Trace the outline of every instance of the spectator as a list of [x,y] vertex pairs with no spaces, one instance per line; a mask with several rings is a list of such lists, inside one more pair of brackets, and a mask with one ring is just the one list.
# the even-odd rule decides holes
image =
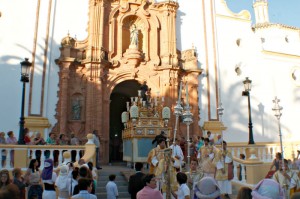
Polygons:
[[46,144],[45,140],[41,137],[41,133],[39,131],[38,133],[37,131],[36,136],[33,141],[33,144],[36,145],[45,145]]
[[68,141],[66,135],[64,134],[60,134],[58,142],[58,145],[68,145]]
[[97,178],[97,172],[96,168],[93,167],[93,163],[92,162],[88,162],[87,164],[90,172],[91,172],[93,180],[94,180],[96,186]]
[[0,190],[0,198],[3,199],[20,199],[19,195],[20,193],[19,189],[18,188],[15,184],[11,184],[7,185],[5,189]]
[[96,168],[98,169],[102,169],[100,165],[100,157],[99,159],[100,151],[99,153],[100,147],[100,140],[98,135],[98,131],[96,130],[94,130],[93,133],[93,139],[94,143],[96,146]]
[[68,172],[69,166],[65,165],[62,165],[60,168],[59,175],[56,180],[55,183],[56,187],[57,185],[58,193],[58,199],[67,199],[69,198],[69,194],[68,177]]
[[[46,144],[45,140],[41,137],[41,133],[39,132],[37,132],[36,135],[35,139],[34,137],[32,144],[33,142],[33,145],[44,145]],[[36,158],[39,162],[39,166],[40,165],[41,155],[41,150],[36,150],[35,152]]]
[[190,199],[190,190],[187,185],[186,182],[187,184],[187,175],[185,173],[179,172],[178,172],[176,176],[178,184],[179,184],[179,188],[178,189],[177,194],[173,191],[171,191],[172,195],[176,198],[181,199]]
[[143,163],[139,162],[138,161],[135,165],[136,174],[130,176],[128,186],[128,191],[131,195],[131,199],[136,199],[136,194],[144,187],[143,182],[143,178],[145,175],[142,171],[143,167]]
[[34,136],[30,136],[29,133],[29,129],[28,128],[24,128],[24,141],[26,145],[31,145],[32,144],[31,140],[33,137]]
[[78,180],[79,174],[77,166],[72,172],[72,178],[69,178],[68,182],[69,186],[68,191],[69,189],[69,195],[72,196],[74,192],[74,188],[77,184],[78,186]]
[[[70,144],[74,146],[80,145],[79,144],[79,140],[72,131],[71,135]],[[72,150],[71,153],[71,161],[74,162],[76,161],[76,156],[77,152],[76,150]]]
[[0,189],[2,189],[7,188],[5,187],[11,183],[9,173],[9,171],[5,169],[4,169],[0,171],[0,178],[1,176],[0,184]]
[[201,150],[200,149],[204,144],[204,137],[202,137],[198,136],[198,140],[197,151]]
[[[79,179],[83,178],[87,178],[91,180],[92,181],[93,181],[91,172],[89,170],[88,166],[85,164],[83,164],[79,169]],[[74,195],[78,194],[80,190],[78,186],[75,186],[74,189],[73,195]],[[93,182],[92,187],[93,188],[89,191],[93,194],[95,193],[95,187]]]
[[[2,167],[5,167],[6,157],[6,150],[2,150],[1,152],[2,156]],[[0,144],[6,144],[5,135],[5,133],[4,132],[0,132]]]
[[80,191],[79,192],[79,193],[71,197],[71,199],[81,199],[86,198],[93,199],[97,199],[97,197],[95,195],[91,194],[90,193],[93,185],[92,180],[86,178],[82,178],[78,180],[78,187]]
[[275,165],[275,173],[278,169],[279,171],[279,162],[282,161],[282,157],[281,153],[277,152],[279,153],[276,153],[275,159],[274,159],[270,168],[271,171]]
[[160,191],[155,188],[157,188],[157,184],[156,179],[154,174],[147,174],[144,178],[144,188],[137,193],[137,199],[163,199],[163,196],[161,192]]
[[214,136],[209,130],[207,133],[207,137],[209,140],[209,144],[212,145],[214,144]]
[[262,199],[260,198],[269,199],[285,199],[283,190],[280,185],[280,184],[275,181],[272,179],[263,179],[256,185],[251,194],[253,199]]
[[13,180],[13,184],[15,184],[18,188],[20,191],[19,198],[21,199],[25,199],[25,188],[26,186],[24,178],[22,176],[22,172],[20,168],[15,168],[12,170]]
[[[240,163],[237,167],[239,175],[239,177],[238,177],[241,182],[242,178],[242,166]],[[241,160],[245,160],[245,155],[244,154],[240,154],[240,158]],[[246,175],[246,169],[244,166],[245,172]]]
[[[16,145],[18,142],[15,136],[14,135],[13,131],[10,131],[7,133],[8,137],[6,140],[6,143],[9,144]],[[14,150],[11,150],[10,153],[11,162],[11,166],[14,167]]]
[[28,190],[28,198],[37,197],[38,199],[42,199],[43,189],[40,183],[40,177],[39,164],[37,160],[36,159],[32,159],[26,172],[24,177],[26,184],[28,184],[29,185]]
[[215,179],[211,177],[204,177],[198,182],[194,190],[194,192],[197,198],[201,199],[203,198],[208,199],[209,198],[217,199],[221,199],[220,194],[221,196],[221,191]]
[[48,139],[46,140],[46,144],[51,145],[55,145],[56,143],[55,138],[55,134],[54,133],[50,133]]
[[42,172],[41,178],[44,185],[43,199],[51,199],[56,198],[55,183],[57,178],[57,174],[54,172],[53,171],[53,166],[54,164],[52,159],[46,159],[44,163],[44,168]]
[[252,194],[251,196],[252,190],[252,189],[248,187],[241,187],[238,192],[237,199],[252,199]]
[[222,136],[223,135],[218,134],[217,136],[217,140],[215,144],[217,145],[221,145],[223,141]]
[[116,183],[114,182],[116,178],[116,175],[112,174],[110,175],[109,176],[109,181],[106,186],[107,198],[108,199],[116,199],[118,196],[118,189]]

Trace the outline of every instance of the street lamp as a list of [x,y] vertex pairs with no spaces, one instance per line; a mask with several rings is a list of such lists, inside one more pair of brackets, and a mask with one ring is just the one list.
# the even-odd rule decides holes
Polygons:
[[22,96],[21,107],[21,115],[19,124],[20,126],[19,135],[18,144],[25,144],[24,139],[24,126],[25,122],[24,113],[25,95],[25,91],[26,85],[25,85],[28,81],[29,83],[29,78],[30,68],[32,65],[33,64],[28,61],[28,58],[25,58],[25,60],[21,62],[20,61],[21,67],[21,82],[23,82]]
[[251,108],[250,97],[251,85],[252,81],[247,77],[246,78],[243,82],[245,89],[246,90],[242,92],[242,96],[248,96],[248,105],[249,121],[249,140],[248,144],[255,144],[253,137],[253,130],[251,114]]
[[272,109],[275,113],[275,117],[277,118],[278,124],[279,133],[280,141],[281,150],[282,160],[282,168],[284,171],[284,154],[282,140],[281,126],[280,122],[280,118],[282,114],[281,111],[283,108],[280,106],[279,105],[280,100],[279,100],[276,96],[274,100],[272,100],[274,104],[274,107]]

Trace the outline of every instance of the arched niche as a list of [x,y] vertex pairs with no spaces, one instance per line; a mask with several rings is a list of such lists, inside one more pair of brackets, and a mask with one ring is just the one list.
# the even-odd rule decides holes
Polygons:
[[142,30],[145,30],[145,24],[143,20],[137,16],[135,15],[129,15],[124,18],[122,22],[122,54],[129,48],[130,42],[130,30],[133,25],[135,25],[138,31],[138,50],[142,52],[144,52],[146,51],[145,46],[145,40],[146,36],[144,31]]

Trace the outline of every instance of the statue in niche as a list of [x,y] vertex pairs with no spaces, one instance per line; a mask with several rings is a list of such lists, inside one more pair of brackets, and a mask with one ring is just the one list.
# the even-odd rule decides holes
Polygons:
[[138,30],[135,24],[134,23],[131,27],[130,32],[130,48],[137,48],[138,46]]
[[75,120],[80,120],[81,118],[81,107],[80,100],[78,98],[75,100],[73,100],[72,105],[72,119]]

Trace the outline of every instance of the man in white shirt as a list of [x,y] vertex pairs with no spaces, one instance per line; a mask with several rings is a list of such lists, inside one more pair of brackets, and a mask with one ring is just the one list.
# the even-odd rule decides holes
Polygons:
[[172,150],[172,157],[174,160],[174,166],[176,169],[180,169],[181,171],[181,167],[183,163],[184,159],[183,151],[182,150],[179,144],[179,141],[176,137],[175,140],[175,146],[174,143],[168,148],[171,148]]
[[116,183],[114,181],[116,177],[116,175],[112,174],[109,177],[109,181],[106,186],[107,198],[108,199],[116,199],[118,196],[118,189]]
[[80,191],[79,194],[77,194],[71,197],[71,199],[97,199],[97,196],[89,193],[91,192],[93,185],[93,181],[89,179],[85,178],[80,178],[78,181],[78,186]]
[[100,166],[99,154],[100,146],[100,140],[98,136],[98,132],[99,131],[95,130],[93,132],[93,141],[96,146],[96,168],[98,169],[102,169]]

